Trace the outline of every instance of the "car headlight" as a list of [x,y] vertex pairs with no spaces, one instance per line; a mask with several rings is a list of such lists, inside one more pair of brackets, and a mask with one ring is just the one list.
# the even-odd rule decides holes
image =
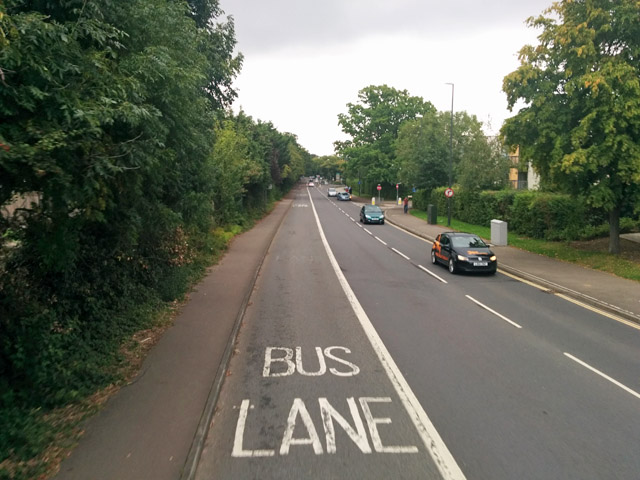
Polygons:
[[366,215],[364,216],[368,219],[371,219],[371,216],[370,215]]
[[380,215],[380,219],[384,219],[384,215]]
[[465,256],[458,254],[457,257],[458,260],[461,261],[468,261],[468,258]]
[[490,261],[492,261],[492,262],[497,260],[497,257],[494,255],[490,257]]

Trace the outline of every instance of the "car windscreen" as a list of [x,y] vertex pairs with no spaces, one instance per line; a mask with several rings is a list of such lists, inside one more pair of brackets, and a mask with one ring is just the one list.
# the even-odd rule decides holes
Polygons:
[[382,213],[380,207],[374,206],[367,206],[364,211],[368,214],[375,213],[373,214],[378,214]]
[[455,248],[484,248],[488,247],[484,241],[478,237],[470,236],[461,236],[459,237],[455,236],[451,238],[452,246]]

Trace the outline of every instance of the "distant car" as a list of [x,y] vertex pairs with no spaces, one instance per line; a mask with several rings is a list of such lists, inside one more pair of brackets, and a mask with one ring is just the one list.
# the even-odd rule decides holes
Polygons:
[[346,192],[339,192],[337,195],[337,199],[341,201],[347,201],[351,200],[351,196]]
[[431,253],[431,260],[433,264],[442,263],[448,266],[450,273],[456,273],[459,271],[474,271],[495,274],[497,269],[497,258],[490,248],[481,238],[474,234],[457,232],[445,232],[438,235],[432,246]]
[[314,187],[314,183],[313,181],[309,181],[308,184],[309,187]]
[[360,211],[360,222],[365,224],[372,223],[376,223],[384,225],[384,214],[382,210],[379,206],[375,205],[364,205]]
[[337,192],[335,188],[328,188],[327,193],[329,198],[330,197],[335,197],[337,196]]

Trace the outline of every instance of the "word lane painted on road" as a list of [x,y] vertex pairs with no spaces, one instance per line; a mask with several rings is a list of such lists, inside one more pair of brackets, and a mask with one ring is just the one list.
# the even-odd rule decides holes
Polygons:
[[[244,437],[247,423],[251,421],[250,412],[256,408],[250,399],[243,399],[240,406],[232,452],[233,457],[245,458],[285,456],[295,452],[295,447],[311,448],[316,455],[333,454],[337,453],[336,434],[336,426],[342,429],[363,454],[380,453],[418,453],[418,448],[413,445],[385,445],[383,438],[384,430],[380,430],[380,425],[392,425],[392,419],[380,413],[381,404],[390,404],[393,400],[389,397],[359,396],[351,396],[339,405],[334,405],[325,397],[318,397],[317,402],[309,403],[298,397],[293,398],[287,414],[287,419],[279,444],[269,449],[252,449]],[[266,347],[262,375],[266,378],[291,376],[296,374],[308,377],[319,377],[327,374],[342,377],[350,377],[360,374],[360,368],[345,357],[351,353],[350,349],[340,346],[333,346],[325,348],[315,347],[314,352],[317,359],[317,370],[312,371],[305,369],[303,361],[303,351],[301,347]],[[262,428],[269,427],[265,425],[258,425]]]

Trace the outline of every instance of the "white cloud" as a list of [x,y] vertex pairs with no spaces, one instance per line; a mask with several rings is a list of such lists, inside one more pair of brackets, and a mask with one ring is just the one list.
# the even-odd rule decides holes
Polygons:
[[[257,119],[272,121],[277,128],[297,135],[300,143],[312,153],[324,155],[333,153],[333,142],[344,137],[337,123],[337,115],[346,111],[346,103],[357,101],[357,91],[369,85],[386,84],[432,102],[438,110],[449,110],[451,106],[451,88],[446,82],[455,82],[454,110],[474,114],[483,122],[491,121],[494,132],[498,130],[504,119],[511,115],[506,108],[506,97],[501,90],[504,76],[518,67],[517,53],[522,46],[536,41],[537,32],[524,26],[526,16],[539,13],[543,7],[537,8],[515,23],[507,20],[522,12],[509,11],[501,21],[488,22],[494,28],[464,28],[480,2],[469,2],[460,24],[453,23],[430,31],[415,28],[419,20],[404,21],[405,30],[395,21],[386,29],[377,29],[370,26],[398,16],[404,6],[417,4],[416,0],[394,0],[392,9],[389,2],[370,2],[366,4],[381,7],[362,11],[363,18],[355,32],[344,41],[322,41],[322,33],[341,31],[345,26],[320,28],[311,26],[313,34],[302,35],[299,22],[315,12],[335,13],[339,7],[347,19],[353,17],[364,2],[326,3],[327,8],[306,9],[306,4],[280,0],[274,4],[296,5],[293,17],[282,16],[279,26],[282,30],[267,48],[243,49],[243,40],[250,45],[264,35],[265,27],[259,32],[241,31],[240,24],[255,24],[260,15],[271,30],[277,28],[269,23],[264,9],[251,13],[250,19],[235,15],[238,34],[238,49],[245,54],[244,66],[235,84],[240,94],[234,106]],[[495,13],[495,7],[482,12],[485,19]],[[236,1],[222,7],[231,13],[232,5],[243,2]],[[418,9],[416,17],[426,14],[424,9]],[[347,3],[353,5],[351,9],[341,7]],[[259,2],[263,7],[272,2]],[[447,19],[450,12],[441,13]]]

